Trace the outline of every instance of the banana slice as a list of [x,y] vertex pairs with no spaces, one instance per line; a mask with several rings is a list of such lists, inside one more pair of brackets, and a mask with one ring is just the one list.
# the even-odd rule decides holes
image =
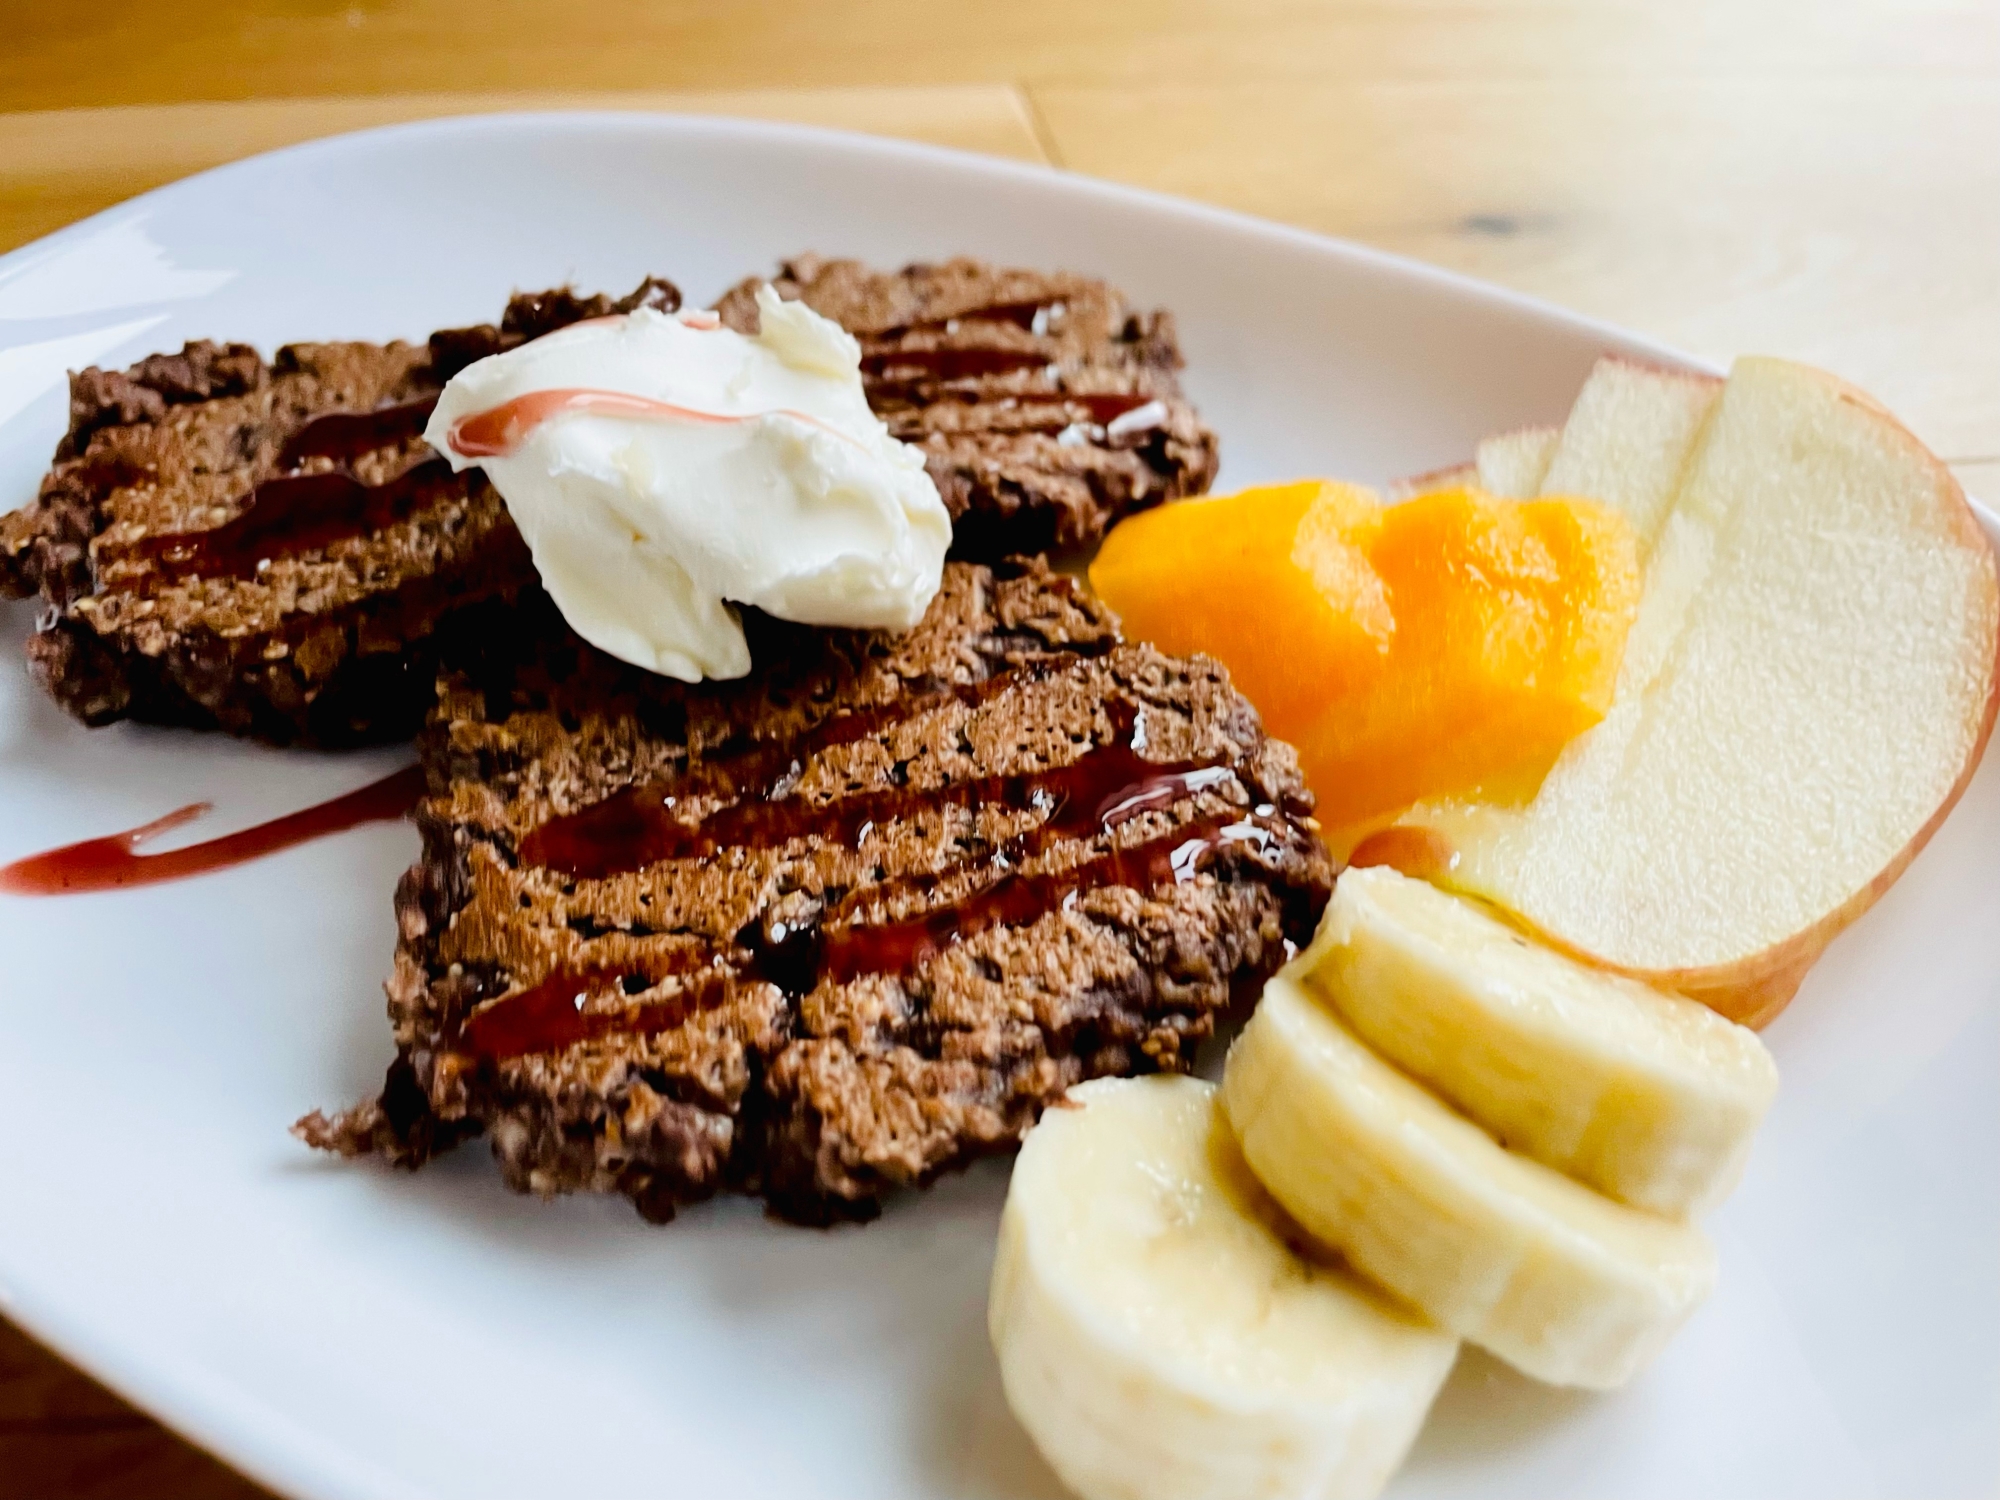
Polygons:
[[1713,1249],[1698,1229],[1614,1203],[1542,1165],[1512,1153],[1369,1051],[1328,1009],[1283,975],[1270,981],[1257,1011],[1229,1055],[1223,1088],[1227,1111],[1251,1168],[1275,1197],[1308,1231],[1343,1254],[1355,1269],[1443,1325],[1544,1382],[1606,1389],[1622,1384],[1661,1347],[1710,1289],[1716,1276]]
[[1057,1474],[1084,1500],[1358,1500],[1377,1494],[1399,1464],[1455,1358],[1457,1343],[1332,1266],[1302,1258],[1286,1240],[1301,1238],[1255,1183],[1230,1136],[1213,1084],[1162,1076],[1082,1084],[1032,1131],[1013,1170],[989,1302],[989,1327],[1010,1405]]
[[1594,969],[1531,940],[1464,899],[1380,866],[1342,874],[1317,939],[1294,969],[1365,1043],[1508,1146],[1630,1205],[1670,1216],[1689,1216],[1719,1201],[1736,1183],[1777,1086],[1777,1068],[1758,1036],[1700,1004]]

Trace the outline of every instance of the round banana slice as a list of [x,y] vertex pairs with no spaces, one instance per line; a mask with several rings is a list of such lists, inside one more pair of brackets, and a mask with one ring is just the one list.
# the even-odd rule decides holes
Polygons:
[[1343,872],[1316,941],[1295,970],[1369,1046],[1510,1147],[1628,1204],[1669,1216],[1688,1216],[1717,1203],[1735,1184],[1778,1084],[1775,1063],[1756,1034],[1702,1005],[1584,965],[1529,939],[1473,903],[1383,866]]
[[1305,1242],[1259,1188],[1234,1145],[1213,1084],[1163,1076],[1085,1083],[1031,1132],[1014,1169],[1003,1218],[989,1304],[989,1327],[1009,1404],[1060,1478],[1085,1500],[1360,1500],[1376,1495],[1400,1463],[1455,1358],[1457,1342],[1331,1265],[1304,1258],[1287,1241]]
[[1251,1022],[1230,1052],[1223,1087],[1227,1110],[1249,1165],[1276,1199],[1314,1236],[1342,1253],[1354,1268],[1439,1323],[1544,1382],[1604,1389],[1621,1385],[1660,1348],[1713,1286],[1714,1250],[1697,1228],[1616,1204],[1542,1165],[1510,1152],[1370,1051],[1323,1005],[1283,975],[1272,979]]

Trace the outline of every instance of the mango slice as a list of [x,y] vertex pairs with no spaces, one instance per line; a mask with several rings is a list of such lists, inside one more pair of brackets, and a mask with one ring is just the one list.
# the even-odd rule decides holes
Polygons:
[[1129,519],[1111,532],[1090,570],[1091,585],[1122,618],[1128,633],[1177,654],[1204,652],[1222,661],[1274,734],[1295,744],[1328,830],[1358,834],[1423,798],[1453,795],[1512,801],[1530,796],[1564,745],[1608,710],[1642,582],[1635,536],[1617,511],[1585,499],[1500,500],[1469,488],[1442,489],[1388,507],[1358,486],[1309,481],[1170,505]]

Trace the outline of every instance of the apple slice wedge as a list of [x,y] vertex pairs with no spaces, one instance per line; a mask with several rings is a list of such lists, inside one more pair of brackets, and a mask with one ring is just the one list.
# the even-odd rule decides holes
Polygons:
[[1586,496],[1620,508],[1640,536],[1642,557],[1658,531],[1721,382],[1717,377],[1657,367],[1609,355],[1595,365],[1562,428],[1528,427],[1488,436],[1477,445],[1475,461],[1401,480],[1390,487],[1392,496],[1399,498],[1431,490],[1472,484],[1500,498],[1522,499],[1561,495]]
[[1663,525],[1722,382],[1715,376],[1671,370],[1617,357],[1599,359],[1581,390],[1544,470],[1536,494],[1588,496],[1618,508],[1634,526],[1644,559]]
[[[1356,851],[1356,863],[1389,863],[1489,900],[1572,954],[1704,1001],[1736,1021],[1758,1026],[1781,1010],[1825,945],[1886,890],[1937,828],[1969,781],[1994,724],[2000,597],[1993,552],[1950,472],[1870,398],[1824,374],[1779,360],[1743,359],[1716,400],[1649,558],[1647,589],[1608,717],[1572,742],[1527,806],[1424,805]],[[1564,476],[1560,449],[1548,483]]]
[[1548,427],[1528,427],[1487,437],[1477,445],[1474,470],[1479,487],[1498,498],[1531,499],[1540,494],[1542,481],[1560,441],[1560,430]]

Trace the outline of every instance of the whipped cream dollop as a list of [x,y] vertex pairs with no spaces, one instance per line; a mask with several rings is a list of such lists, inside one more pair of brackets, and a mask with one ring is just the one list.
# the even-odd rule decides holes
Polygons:
[[741,677],[751,668],[749,649],[732,601],[806,624],[905,630],[916,625],[939,588],[952,524],[919,451],[892,438],[866,405],[856,341],[836,324],[766,288],[759,290],[760,333],[743,337],[703,310],[670,315],[653,309],[577,324],[468,366],[446,385],[424,435],[456,468],[482,466],[511,512],[549,594],[577,634],[625,662],[683,680]]

